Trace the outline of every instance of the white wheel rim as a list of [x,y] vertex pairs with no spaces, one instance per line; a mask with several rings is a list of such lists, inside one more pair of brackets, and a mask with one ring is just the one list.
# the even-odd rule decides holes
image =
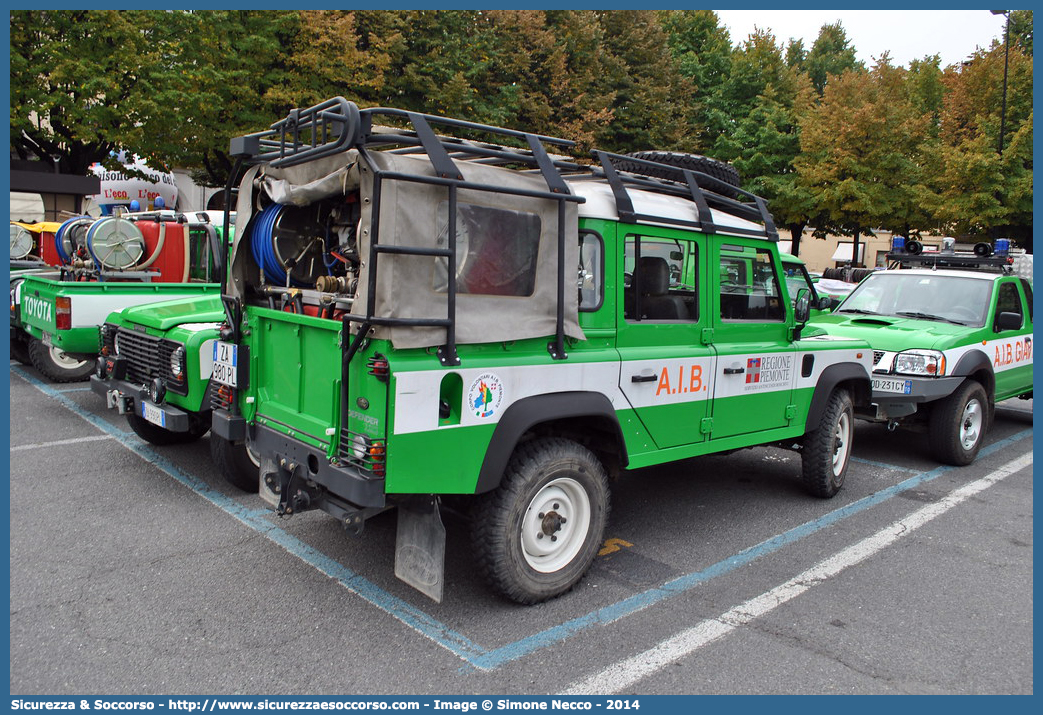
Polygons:
[[974,448],[980,437],[984,419],[982,404],[977,400],[971,400],[965,406],[961,420],[959,431],[959,438],[963,449],[968,451]]
[[522,552],[527,564],[539,573],[551,573],[561,569],[571,562],[581,550],[589,530],[591,517],[591,506],[588,494],[578,482],[570,478],[560,478],[547,483],[533,498],[523,516],[521,535]]
[[850,416],[847,412],[843,412],[837,422],[834,434],[832,467],[834,476],[839,476],[843,471],[847,463],[851,447],[851,430],[852,428]]
[[56,347],[50,347],[50,354],[52,361],[58,366],[69,369],[76,369],[85,365],[87,361],[77,360],[71,357],[64,351]]

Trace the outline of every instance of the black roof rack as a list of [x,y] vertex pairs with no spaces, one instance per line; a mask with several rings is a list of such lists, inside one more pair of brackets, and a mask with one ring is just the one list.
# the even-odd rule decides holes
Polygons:
[[[595,150],[591,153],[600,165],[592,168],[593,176],[606,179],[612,189],[620,219],[628,224],[646,221],[672,224],[699,229],[708,234],[716,234],[718,227],[712,222],[711,206],[732,215],[763,224],[762,230],[727,227],[728,232],[767,238],[778,242],[778,232],[764,199],[736,186],[726,185],[717,178],[702,172],[668,165],[646,159]],[[637,213],[627,187],[688,199],[694,202],[698,209],[699,220],[692,221]],[[624,162],[649,169],[659,169],[680,173],[686,178],[684,182],[656,178],[643,174],[619,171],[616,162]],[[734,193],[737,198],[732,198],[724,193]]]
[[[701,230],[712,235],[719,229],[711,219],[710,207],[762,225],[763,229],[727,228],[728,232],[778,240],[778,232],[764,199],[741,188],[727,185],[710,175],[645,159],[596,150],[591,152],[596,164],[586,165],[546,150],[546,146],[567,150],[576,146],[574,141],[394,108],[361,108],[341,96],[305,109],[295,109],[268,130],[231,139],[230,154],[250,164],[268,162],[275,167],[287,167],[329,156],[353,147],[375,148],[405,154],[426,154],[440,178],[462,179],[454,162],[461,161],[514,167],[541,173],[553,194],[570,194],[564,180],[606,180],[612,190],[620,220],[628,223],[647,222],[667,223]],[[693,221],[636,213],[628,188],[674,196],[695,202],[700,219]],[[507,139],[526,145],[522,148],[434,133],[435,129]],[[644,173],[619,170],[619,163],[683,175],[684,181],[655,178]],[[409,125],[406,129],[388,125],[387,120]]]
[[934,252],[915,254],[889,252],[886,257],[889,268],[912,267],[920,267],[966,269],[988,269],[1009,272],[1012,268],[1014,260],[1013,256],[1003,255],[980,256],[975,254],[965,253],[952,253]]

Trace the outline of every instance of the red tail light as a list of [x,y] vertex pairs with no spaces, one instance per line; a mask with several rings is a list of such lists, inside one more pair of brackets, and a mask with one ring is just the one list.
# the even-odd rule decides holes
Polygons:
[[372,466],[372,471],[375,476],[382,477],[386,476],[386,453],[384,443],[380,442],[374,442],[370,447],[368,451]]
[[234,391],[230,386],[222,385],[217,389],[218,398],[224,403],[230,405],[234,398]]
[[72,328],[71,298],[67,297],[57,297],[55,301],[55,322],[57,330],[67,330]]
[[386,383],[389,379],[390,371],[389,363],[386,357],[376,352],[368,361],[367,365],[369,369],[368,373],[374,376],[379,380]]

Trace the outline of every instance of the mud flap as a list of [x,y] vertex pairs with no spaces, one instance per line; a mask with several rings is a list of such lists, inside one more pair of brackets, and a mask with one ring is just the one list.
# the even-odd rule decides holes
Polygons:
[[395,575],[440,604],[443,596],[446,533],[440,517],[437,498],[432,496],[422,499],[415,499],[399,506],[396,544]]

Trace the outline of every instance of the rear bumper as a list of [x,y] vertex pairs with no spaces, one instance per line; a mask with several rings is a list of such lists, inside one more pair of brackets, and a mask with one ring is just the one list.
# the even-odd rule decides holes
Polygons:
[[[342,521],[348,513],[363,509],[381,508],[385,506],[385,480],[349,465],[331,463],[323,450],[289,437],[265,426],[255,424],[248,427],[250,447],[262,460],[262,475],[261,496],[271,503],[278,503],[280,496],[270,491],[264,483],[266,464],[269,472],[295,473],[301,480],[294,481],[309,492],[311,506],[321,509]],[[219,426],[225,419],[218,409],[214,416],[214,431],[224,437]],[[231,425],[238,418],[232,418]]]

